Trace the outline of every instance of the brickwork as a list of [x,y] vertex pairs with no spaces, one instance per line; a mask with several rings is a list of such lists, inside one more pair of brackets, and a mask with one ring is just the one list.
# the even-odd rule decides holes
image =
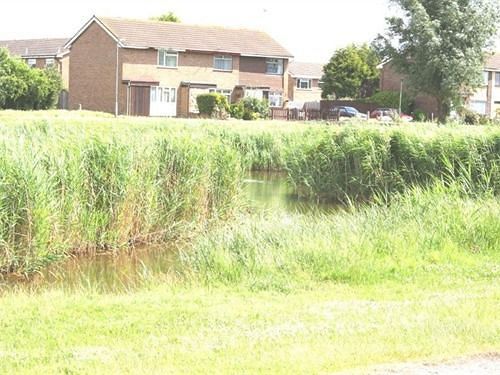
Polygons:
[[71,62],[69,70],[69,109],[78,109],[80,105],[84,109],[114,113],[115,109],[116,60],[116,56],[117,50],[115,41],[100,27],[94,22],[72,45],[70,54],[71,58]]

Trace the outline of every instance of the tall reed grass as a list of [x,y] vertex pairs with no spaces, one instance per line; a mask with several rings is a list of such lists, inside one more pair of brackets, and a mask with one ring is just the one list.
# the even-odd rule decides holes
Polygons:
[[51,125],[45,122],[37,122],[27,125],[14,125],[0,129],[0,271],[30,272],[71,251],[108,250],[143,242],[163,241],[195,232],[212,220],[227,217],[238,208],[240,200],[241,163],[237,152],[215,139],[206,140],[181,134],[177,135],[154,128],[108,126],[101,128],[93,126]]

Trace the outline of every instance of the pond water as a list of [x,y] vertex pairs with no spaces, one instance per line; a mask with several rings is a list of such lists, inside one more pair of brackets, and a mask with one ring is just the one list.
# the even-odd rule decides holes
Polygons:
[[[168,273],[176,259],[176,249],[165,245],[157,245],[111,254],[74,256],[63,262],[57,262],[39,273],[26,278],[21,277],[4,279],[0,276],[0,289],[16,287],[25,288],[34,290],[49,286],[55,286],[70,290],[89,289],[102,292],[111,291],[115,292],[126,291],[137,286],[143,285],[149,280]],[[286,182],[286,175],[277,173],[255,172],[248,175],[244,182],[244,191],[252,208],[256,210],[265,210],[282,209],[295,213],[328,212],[334,210],[334,206],[299,199],[293,195],[289,186]]]

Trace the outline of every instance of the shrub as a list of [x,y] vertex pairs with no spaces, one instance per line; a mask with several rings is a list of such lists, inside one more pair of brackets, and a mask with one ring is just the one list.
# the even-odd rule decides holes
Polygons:
[[[366,102],[376,104],[381,107],[395,108],[399,108],[400,94],[398,91],[381,91],[377,93],[366,99]],[[414,104],[413,99],[407,94],[403,93],[401,107],[402,112],[406,113],[410,113]]]
[[427,119],[427,114],[423,111],[419,109],[418,109],[414,111],[414,120],[418,122],[425,122]]
[[221,94],[217,93],[210,93],[208,94],[204,94],[198,95],[196,99],[200,115],[207,117],[214,118],[223,119],[227,118],[227,114],[229,110],[229,105],[225,96]]
[[231,106],[230,113],[233,118],[247,120],[251,120],[264,119],[269,116],[269,103],[265,100],[261,100],[254,98],[246,97],[239,102]]

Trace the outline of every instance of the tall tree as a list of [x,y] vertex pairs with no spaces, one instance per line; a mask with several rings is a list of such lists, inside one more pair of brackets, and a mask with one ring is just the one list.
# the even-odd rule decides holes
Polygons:
[[499,20],[499,9],[498,0],[390,0],[400,8],[401,16],[387,18],[388,28],[386,36],[379,36],[379,41],[383,41],[386,57],[391,58],[394,66],[408,77],[409,85],[416,91],[427,94],[435,98],[438,104],[439,118],[443,122],[449,114],[452,105],[457,106],[461,104],[463,97],[471,93],[482,84],[482,75],[487,49],[491,47],[496,34]]
[[328,64],[324,66],[324,74],[322,80],[322,91],[324,97],[332,95],[338,98],[343,98],[347,97],[356,98],[371,96],[378,86],[379,73],[377,66],[380,62],[378,57],[374,50],[366,44],[359,46],[353,44],[344,48],[337,50],[331,58]]
[[163,14],[157,17],[152,17],[151,20],[159,21],[164,22],[169,22],[180,23],[181,21],[179,17],[172,12],[170,10],[170,12]]

